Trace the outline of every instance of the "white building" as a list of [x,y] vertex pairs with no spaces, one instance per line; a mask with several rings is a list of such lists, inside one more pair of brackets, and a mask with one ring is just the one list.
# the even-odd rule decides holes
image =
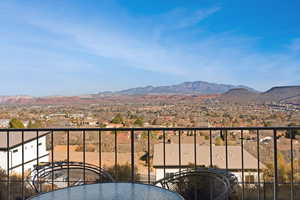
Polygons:
[[[179,164],[179,144],[165,144],[165,169],[166,177],[170,176],[175,173],[179,172],[180,165]],[[241,146],[228,146],[228,170],[233,173],[237,177],[239,182],[242,182],[242,171]],[[253,182],[258,181],[257,160],[255,157],[245,150],[243,151],[244,163],[244,182]],[[163,148],[163,144],[155,144],[154,148],[153,167],[155,168],[156,180],[164,178],[164,167]],[[195,157],[194,150],[194,144],[181,144],[181,169],[183,170],[195,165],[194,164]],[[196,156],[197,166],[210,166],[210,146],[206,145],[202,145],[196,144]],[[221,169],[226,169],[226,165],[225,146],[212,146],[212,159],[213,165]],[[267,167],[262,163],[260,163],[260,169],[264,169]],[[261,173],[261,179],[263,174]]]
[[0,119],[0,128],[8,128],[9,126],[10,119]]
[[49,132],[39,132],[38,139],[36,132],[30,132],[24,131],[24,144],[23,146],[24,150],[24,155],[22,152],[22,133],[14,131],[9,132],[9,148],[7,142],[7,132],[0,132],[0,167],[6,171],[7,171],[8,164],[7,161],[9,161],[9,173],[22,173],[22,162],[24,167],[24,172],[28,170],[32,170],[34,166],[39,162],[49,162],[49,153],[46,149],[46,136]]

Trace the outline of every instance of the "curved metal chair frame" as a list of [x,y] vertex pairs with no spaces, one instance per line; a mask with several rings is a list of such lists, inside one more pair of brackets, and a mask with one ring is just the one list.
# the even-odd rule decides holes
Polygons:
[[[114,182],[114,180],[112,176],[103,169],[98,167],[98,166],[86,163],[80,162],[66,162],[62,161],[60,162],[54,162],[40,163],[40,165],[35,166],[35,167],[30,173],[28,176],[27,181],[33,187],[35,191],[39,193],[40,191],[40,185],[45,183],[52,184],[52,175],[54,175],[56,171],[69,170],[75,170],[79,169],[80,170],[84,170],[92,172],[98,175],[98,176],[101,181],[103,180],[106,182]],[[82,181],[68,181],[71,182],[73,186],[74,185],[79,185],[86,184],[87,180],[86,182]]]
[[234,187],[238,185],[238,181],[235,175],[230,172],[226,170],[211,168],[196,168],[192,169],[183,170],[180,172],[176,173],[170,177],[164,178],[159,180],[154,183],[154,185],[161,186],[161,187],[169,190],[173,190],[172,186],[178,184],[180,184],[183,179],[188,177],[192,177],[203,176],[214,178],[216,180],[220,181],[220,183],[224,184],[224,191],[217,196],[219,197],[214,199],[221,199],[229,195],[234,191]]

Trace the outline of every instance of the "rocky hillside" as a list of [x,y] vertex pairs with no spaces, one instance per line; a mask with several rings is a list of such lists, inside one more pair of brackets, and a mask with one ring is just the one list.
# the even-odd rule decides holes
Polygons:
[[232,89],[225,93],[221,95],[219,99],[222,101],[230,102],[245,103],[250,103],[254,101],[258,98],[259,94],[258,92],[251,91],[247,89],[243,88],[235,88],[237,89]]
[[292,102],[300,99],[300,86],[284,86],[280,87],[274,87],[269,90],[265,92],[260,95],[260,100],[267,101],[271,101],[288,102]]
[[219,97],[217,98],[221,101],[230,102],[243,103],[247,103],[251,102],[256,103],[265,103],[270,102],[287,103],[300,104],[300,86],[282,86],[278,87],[274,87],[270,89],[265,92],[259,93],[247,90],[247,89],[242,88],[229,90],[230,91],[224,93]]

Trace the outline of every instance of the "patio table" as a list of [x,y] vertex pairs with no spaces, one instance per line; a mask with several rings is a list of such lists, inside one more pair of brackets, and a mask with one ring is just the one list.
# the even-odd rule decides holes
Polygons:
[[156,186],[144,184],[130,183],[102,183],[98,184],[85,185],[70,187],[38,195],[29,199],[33,200],[183,200],[183,197],[176,193]]

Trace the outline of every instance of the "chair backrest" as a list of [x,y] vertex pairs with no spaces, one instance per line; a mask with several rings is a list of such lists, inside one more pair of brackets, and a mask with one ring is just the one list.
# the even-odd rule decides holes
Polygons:
[[85,163],[79,162],[54,162],[52,163],[41,163],[32,170],[27,178],[27,181],[33,188],[37,193],[49,191],[53,189],[58,189],[70,186],[103,182],[115,182],[111,175],[102,169],[97,166]]
[[217,169],[209,168],[197,168],[195,169],[191,169],[182,171],[179,173],[175,173],[174,175],[167,178],[164,178],[156,182],[155,181],[155,185],[177,192],[182,195],[185,199],[189,200],[202,199],[200,200],[207,199],[212,199],[216,200],[227,199],[233,190],[234,185],[237,184],[237,179],[233,174],[226,171]]

